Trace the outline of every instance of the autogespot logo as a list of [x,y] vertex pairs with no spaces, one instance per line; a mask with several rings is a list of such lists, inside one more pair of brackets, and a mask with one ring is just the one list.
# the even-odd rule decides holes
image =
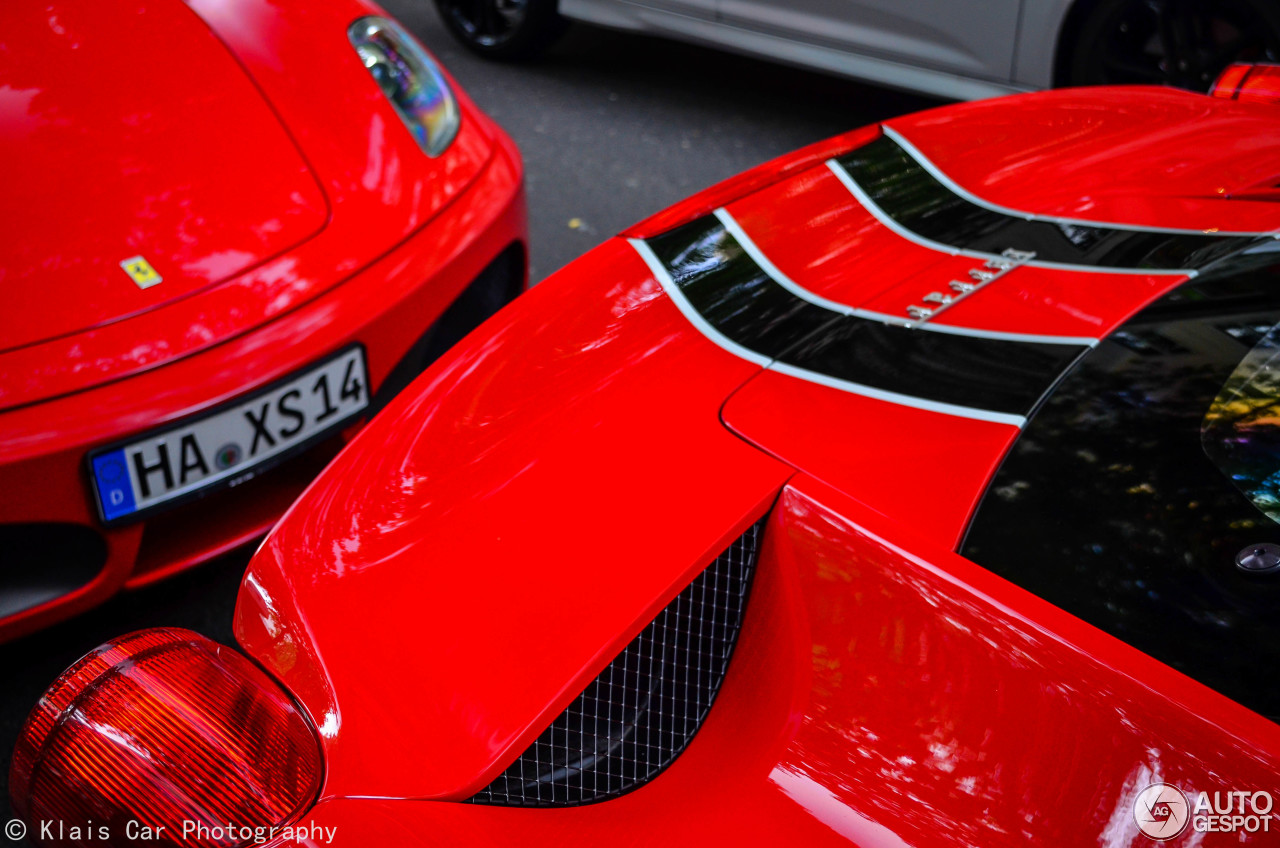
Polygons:
[[1189,805],[1186,797],[1177,787],[1163,783],[1157,783],[1149,786],[1138,795],[1134,807],[1134,819],[1143,834],[1153,839],[1162,841],[1178,837],[1185,829],[1189,821]]
[[1273,805],[1273,797],[1266,791],[1235,791],[1199,792],[1193,805],[1177,786],[1157,782],[1145,788],[1136,798],[1133,813],[1135,822],[1142,833],[1153,840],[1164,841],[1177,837],[1190,826],[1196,833],[1215,832],[1248,834],[1270,831]]

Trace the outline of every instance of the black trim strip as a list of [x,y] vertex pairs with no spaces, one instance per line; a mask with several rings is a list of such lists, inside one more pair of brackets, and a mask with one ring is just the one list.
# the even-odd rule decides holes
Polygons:
[[714,330],[733,343],[763,357],[831,379],[942,404],[1026,417],[1065,370],[1089,348],[1085,346],[991,339],[921,331],[836,312],[803,299],[773,280],[749,255],[713,214],[645,241],[685,300]]
[[997,254],[1009,247],[1036,253],[1036,261],[1107,268],[1163,271],[1200,268],[1256,242],[1259,237],[1158,231],[1029,219],[988,209],[959,195],[935,177],[891,137],[883,136],[835,160],[881,211],[900,226],[924,239],[958,249]]

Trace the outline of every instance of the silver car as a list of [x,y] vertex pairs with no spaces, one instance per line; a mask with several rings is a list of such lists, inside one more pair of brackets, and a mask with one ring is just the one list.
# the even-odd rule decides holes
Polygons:
[[471,50],[494,59],[530,58],[553,43],[569,18],[613,28],[663,35],[881,84],[948,98],[971,99],[1062,85],[1152,83],[1206,90],[1222,68],[1232,61],[1280,61],[1280,0],[880,0],[435,0],[447,27]]

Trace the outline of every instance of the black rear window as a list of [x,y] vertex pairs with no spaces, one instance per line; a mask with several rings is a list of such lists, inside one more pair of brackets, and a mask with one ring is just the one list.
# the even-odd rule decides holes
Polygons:
[[965,556],[1273,720],[1280,718],[1280,572],[1245,571],[1237,560],[1254,567],[1280,558],[1280,253],[1271,242],[1215,274],[1204,274],[1158,300],[1082,357],[1032,417],[989,486],[960,550]]

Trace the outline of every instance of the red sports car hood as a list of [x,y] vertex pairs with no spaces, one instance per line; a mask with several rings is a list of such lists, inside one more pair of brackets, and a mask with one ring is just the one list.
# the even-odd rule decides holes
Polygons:
[[[324,797],[465,799],[494,780],[668,602],[772,504],[757,580],[723,698],[687,751],[652,784],[619,800],[534,819],[458,804],[410,805],[432,834],[479,834],[499,845],[524,827],[536,843],[566,836],[653,842],[664,808],[680,812],[662,837],[681,845],[732,831],[759,842],[786,838],[882,845],[977,843],[1129,844],[1133,797],[1148,783],[1170,775],[1209,790],[1227,772],[1244,788],[1267,787],[1280,747],[1274,725],[951,553],[971,505],[1037,400],[1094,340],[1199,269],[1259,243],[1257,232],[1280,226],[1280,207],[1257,201],[1196,200],[1195,215],[1219,209],[1219,233],[1185,221],[1050,221],[963,196],[918,129],[951,114],[955,133],[974,132],[996,106],[959,106],[847,136],[696,199],[583,257],[517,301],[434,366],[371,424],[296,503],[250,564],[235,616],[239,642],[293,691],[318,725],[328,764]],[[1033,120],[1094,96],[1066,93],[1020,99],[1025,134],[1003,148],[1053,146]],[[1226,103],[1205,114],[1276,133],[1275,114]],[[1191,118],[1205,98],[1155,92],[1170,125]],[[1151,116],[1119,111],[1134,135],[1166,133]]]
[[0,281],[7,301],[0,317],[0,350],[12,349],[136,315],[227,278],[301,242],[325,225],[326,199],[295,146],[235,58],[188,7],[177,0],[140,0],[120,3],[15,4],[4,13],[4,42],[0,49],[0,159],[8,165],[0,209],[7,231],[0,245]]

